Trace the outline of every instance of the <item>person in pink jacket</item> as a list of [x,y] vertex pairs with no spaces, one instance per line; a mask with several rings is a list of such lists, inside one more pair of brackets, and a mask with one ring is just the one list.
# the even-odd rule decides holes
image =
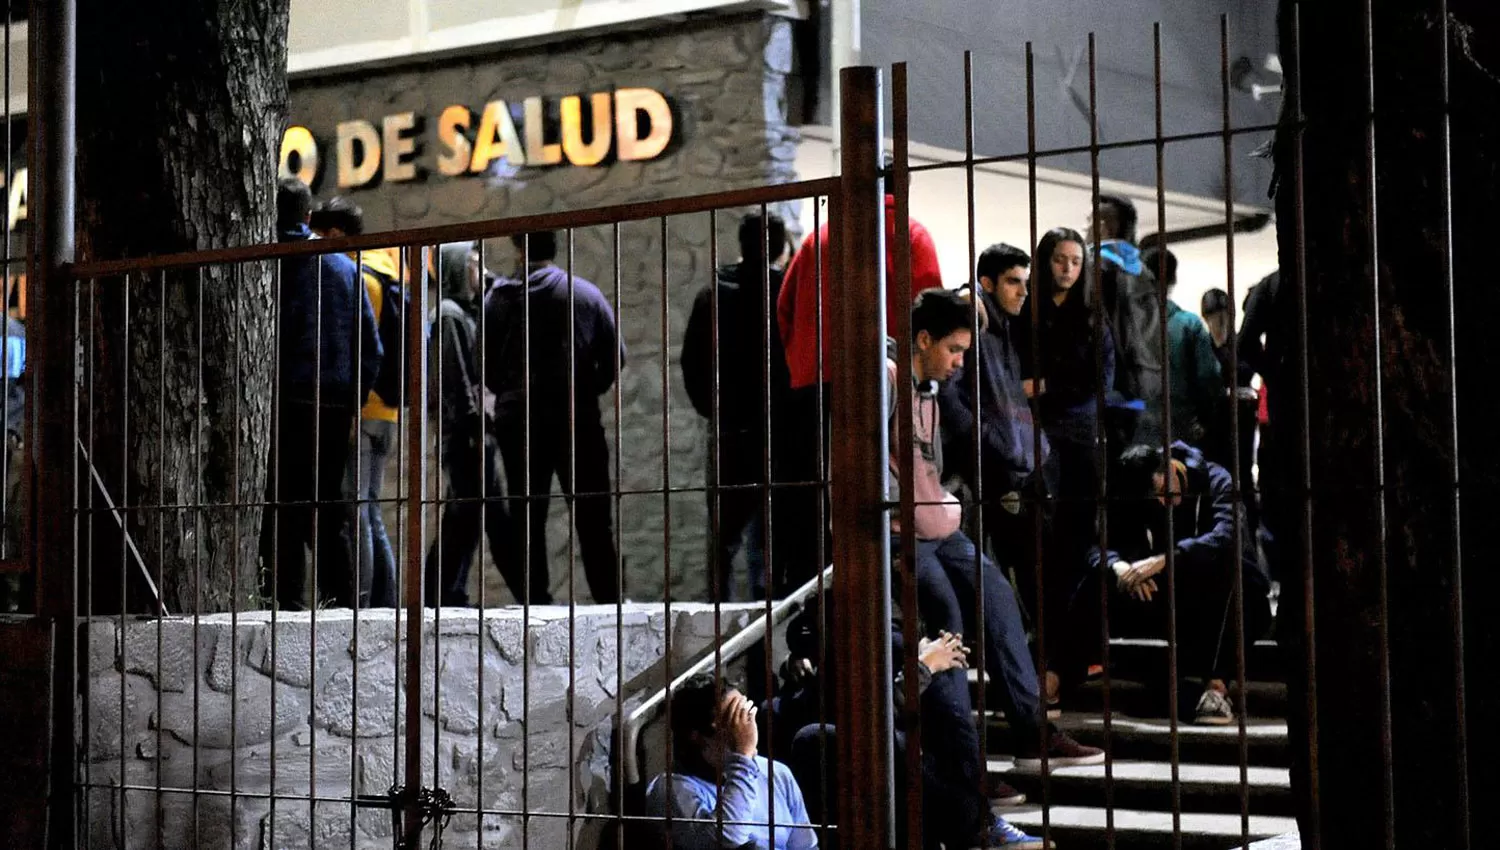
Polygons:
[[[1102,750],[1081,745],[1058,729],[1045,724],[1038,681],[1015,591],[994,563],[982,555],[961,529],[962,509],[957,499],[943,487],[938,389],[959,368],[973,341],[974,306],[963,294],[936,288],[918,295],[911,312],[912,351],[913,443],[909,448],[900,446],[894,422],[891,429],[891,502],[899,501],[899,457],[909,450],[913,465],[914,527],[910,530],[916,539],[915,577],[920,617],[931,638],[941,633],[982,635],[986,671],[1000,686],[1000,706],[1010,723],[1017,769],[1038,769],[1044,736],[1051,767],[1096,764],[1105,760]],[[895,398],[897,375],[895,344],[888,345],[887,375]],[[892,522],[892,562],[899,558],[901,527]]]

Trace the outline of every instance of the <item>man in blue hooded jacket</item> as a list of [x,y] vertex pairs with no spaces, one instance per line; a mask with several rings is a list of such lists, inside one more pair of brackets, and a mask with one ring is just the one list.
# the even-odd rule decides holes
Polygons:
[[[566,497],[572,499],[580,554],[594,603],[613,603],[619,599],[618,562],[612,526],[609,452],[598,398],[610,390],[626,357],[611,307],[596,285],[554,263],[558,255],[557,235],[551,231],[514,236],[512,240],[522,265],[516,278],[498,280],[485,297],[483,315],[485,324],[485,384],[495,396],[494,428],[511,497],[524,497],[530,525],[530,603],[551,603],[546,526],[553,476]],[[499,565],[516,600],[528,598],[524,566],[516,562]]]
[[[364,606],[369,598],[371,575],[355,575],[353,556],[354,507],[344,498],[343,488],[352,432],[358,412],[375,381],[383,355],[375,318],[354,262],[340,252],[282,259],[277,293],[277,396],[273,406],[276,428],[271,441],[265,520],[262,527],[263,595],[285,610],[303,610],[307,548],[316,551],[317,595],[340,607]],[[309,226],[313,198],[307,186],[297,179],[282,179],[277,188],[278,241],[295,242],[316,239]]]
[[1159,444],[1162,440],[1163,382],[1161,303],[1155,277],[1142,261],[1140,250],[1135,244],[1138,216],[1134,203],[1122,196],[1099,195],[1097,216],[1090,215],[1088,235],[1095,240],[1094,255],[1098,268],[1098,288],[1088,281],[1089,307],[1100,301],[1116,347],[1114,388],[1122,399],[1110,402],[1105,421],[1113,457],[1131,443]]

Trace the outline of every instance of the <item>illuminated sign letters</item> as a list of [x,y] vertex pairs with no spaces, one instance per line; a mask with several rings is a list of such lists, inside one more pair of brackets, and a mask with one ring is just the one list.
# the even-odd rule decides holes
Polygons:
[[[386,115],[377,122],[361,119],[345,120],[335,125],[330,173],[339,189],[370,187],[382,182],[400,183],[419,179],[431,170],[446,177],[486,173],[502,160],[509,167],[596,167],[613,159],[623,162],[649,161],[661,157],[678,135],[670,101],[656,90],[647,88],[623,88],[613,91],[551,99],[532,96],[516,102],[494,99],[476,110],[460,103],[441,109],[431,126],[412,111]],[[280,159],[281,177],[296,177],[312,185],[321,172],[323,150],[310,130],[301,125],[290,127],[283,136]],[[426,143],[430,134],[436,143],[430,151]]]

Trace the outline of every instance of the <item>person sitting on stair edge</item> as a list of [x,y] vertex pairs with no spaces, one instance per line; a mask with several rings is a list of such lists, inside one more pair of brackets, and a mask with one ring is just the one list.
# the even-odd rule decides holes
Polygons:
[[[920,615],[931,637],[943,632],[976,635],[983,643],[985,670],[1000,686],[1000,706],[1010,723],[1017,768],[1039,769],[1044,736],[1050,766],[1096,764],[1105,760],[1102,750],[1081,745],[1058,729],[1044,725],[1039,683],[1014,589],[993,562],[978,553],[973,542],[961,531],[961,506],[944,488],[937,388],[958,369],[973,340],[974,306],[959,293],[935,288],[921,293],[912,309],[912,384],[904,390],[913,394],[913,445],[905,449],[892,439],[890,502],[898,502],[899,452],[910,452],[914,482],[916,555],[914,569]],[[892,388],[890,414],[893,418],[897,375],[895,341],[888,341],[887,378]],[[900,534],[909,532],[892,522],[891,552],[900,553]],[[978,602],[983,605],[983,630],[979,629]],[[899,572],[893,586],[899,600]]]
[[[1194,709],[1197,723],[1227,725],[1236,719],[1223,681],[1233,672],[1235,655],[1233,602],[1236,569],[1243,573],[1244,640],[1251,643],[1266,632],[1271,622],[1268,597],[1269,581],[1256,559],[1254,538],[1243,524],[1244,508],[1236,502],[1230,472],[1206,460],[1199,450],[1178,440],[1167,455],[1161,446],[1135,445],[1123,452],[1119,466],[1121,494],[1144,501],[1144,509],[1110,511],[1108,533],[1109,550],[1091,549],[1089,563],[1098,579],[1112,582],[1116,590],[1109,604],[1113,632],[1143,632],[1165,637],[1169,606],[1166,591],[1166,555],[1169,538],[1173,552],[1180,676],[1201,676],[1205,687]],[[1098,598],[1085,590],[1079,598]],[[1171,539],[1168,535],[1168,510],[1171,516]],[[1155,675],[1165,676],[1165,664]]]

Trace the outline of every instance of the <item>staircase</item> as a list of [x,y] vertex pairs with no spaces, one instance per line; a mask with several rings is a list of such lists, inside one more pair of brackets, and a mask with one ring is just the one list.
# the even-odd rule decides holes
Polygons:
[[[1041,835],[1046,817],[1048,833],[1062,850],[1165,848],[1216,850],[1241,846],[1245,833],[1242,813],[1248,813],[1248,839],[1253,841],[1295,831],[1294,806],[1289,783],[1285,687],[1274,642],[1260,641],[1247,648],[1247,689],[1243,699],[1231,683],[1231,694],[1238,711],[1248,710],[1243,742],[1238,723],[1227,727],[1197,726],[1186,716],[1179,722],[1177,783],[1173,782],[1171,728],[1153,696],[1141,682],[1140,670],[1166,665],[1167,642],[1147,639],[1116,639],[1111,642],[1110,721],[1106,732],[1103,681],[1086,684],[1055,723],[1081,742],[1106,749],[1110,760],[1104,765],[1052,768],[1045,780],[1039,772],[1013,769],[1009,731],[1003,719],[991,711],[987,731],[989,773],[1028,794],[1024,806],[998,809],[1004,817],[1033,834]],[[976,671],[969,671],[977,702],[980,678]],[[999,704],[993,689],[986,693],[986,708]],[[1174,793],[1180,805],[1180,819],[1173,819]],[[1180,829],[1180,844],[1174,840],[1174,829]]]

